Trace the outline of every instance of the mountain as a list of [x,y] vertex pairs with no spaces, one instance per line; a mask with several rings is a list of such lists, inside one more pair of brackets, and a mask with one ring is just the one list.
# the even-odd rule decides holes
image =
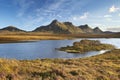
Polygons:
[[[90,28],[87,24],[85,25],[76,26],[74,25],[70,22],[60,22],[56,20],[53,20],[50,24],[45,26],[41,26],[32,31],[33,32],[43,32],[47,33],[60,34],[74,34],[87,33],[87,34],[90,33],[96,34],[97,32],[97,34],[106,33],[111,33],[109,32],[104,32],[100,29],[98,28],[100,27],[93,28],[95,29]],[[25,31],[20,29],[13,26],[10,26],[0,29],[0,32],[6,32],[4,31],[11,32],[27,32]]]
[[41,26],[37,28],[34,30],[32,31],[35,32],[48,32],[52,33],[65,34],[73,34],[86,33],[92,33],[97,34],[95,33],[99,34],[104,32],[103,31],[97,27],[93,29],[88,26],[87,24],[85,25],[76,26],[74,25],[70,22],[60,22],[56,20],[53,20],[49,25],[45,26]]
[[105,34],[109,34],[118,33],[116,32],[108,31],[104,31]]
[[17,32],[23,32],[25,30],[22,30],[13,26],[10,26],[0,29],[0,31],[4,31]]
[[86,24],[87,25],[83,25],[77,26],[84,31],[86,33],[94,33],[94,30],[91,28]]
[[103,31],[98,27],[97,27],[93,29],[94,33],[103,33]]
[[58,33],[61,34],[59,33],[66,34],[73,34],[84,33],[81,29],[75,26],[70,22],[60,22],[56,20],[53,20],[49,25],[45,26],[41,26],[37,28],[34,30],[32,31],[35,32],[47,32]]
[[98,27],[97,27],[93,29],[91,28],[86,24],[87,25],[83,25],[77,26],[84,31],[86,33],[95,33],[93,34],[99,33],[103,33],[103,31]]

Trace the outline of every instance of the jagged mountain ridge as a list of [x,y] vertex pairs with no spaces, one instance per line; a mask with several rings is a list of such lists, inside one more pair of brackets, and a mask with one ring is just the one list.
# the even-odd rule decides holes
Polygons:
[[60,22],[56,20],[53,20],[49,25],[45,26],[41,26],[32,31],[35,32],[48,32],[57,33],[61,33],[65,34],[63,33],[68,34],[73,34],[86,33],[103,33],[103,31],[97,27],[93,29],[91,28],[86,24],[87,25],[76,26],[74,25],[70,22]]
[[[43,26],[38,27],[34,30],[31,32],[45,32],[50,33],[48,32],[55,34],[74,34],[87,33],[91,33],[95,34],[98,33],[96,34],[105,33],[100,29],[98,28],[100,27],[97,27],[93,29],[86,24],[84,25],[76,26],[74,25],[70,22],[60,22],[57,20],[53,20],[49,25]],[[5,32],[3,31],[16,32],[24,32],[22,31],[26,32],[28,31],[22,30],[13,26],[9,26],[1,29],[0,30],[1,31]]]
[[94,33],[103,33],[103,31],[98,27],[97,27],[93,29]]
[[84,25],[77,26],[80,28],[86,33],[94,33],[94,30],[91,28],[86,24]]
[[45,26],[41,26],[35,29],[33,32],[46,32],[59,33],[71,34],[84,33],[81,29],[76,26],[75,26],[70,22],[65,22],[61,23],[63,22],[58,22],[57,20],[53,20],[49,25]]

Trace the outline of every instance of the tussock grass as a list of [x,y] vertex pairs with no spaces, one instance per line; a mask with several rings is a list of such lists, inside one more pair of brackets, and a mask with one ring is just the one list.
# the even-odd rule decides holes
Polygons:
[[90,40],[84,39],[86,40],[82,40],[79,42],[74,42],[72,46],[69,46],[58,48],[58,50],[63,51],[70,53],[84,53],[90,51],[94,51],[107,50],[112,50],[116,48],[112,45],[110,44],[104,44],[102,43],[98,40]]
[[120,50],[118,49],[111,51],[104,54],[99,55],[87,58],[79,59],[45,59],[27,60],[22,60],[4,59],[0,59],[0,80],[35,80],[120,80]]

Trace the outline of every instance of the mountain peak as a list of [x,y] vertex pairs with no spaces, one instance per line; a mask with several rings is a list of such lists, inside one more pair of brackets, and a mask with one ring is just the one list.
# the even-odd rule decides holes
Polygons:
[[98,27],[96,27],[93,29],[95,33],[102,33],[103,31]]
[[12,28],[17,28],[14,26],[6,26]]
[[101,29],[99,27],[95,27],[94,29]]
[[18,28],[15,27],[15,26],[7,26],[7,27],[0,29],[0,30],[5,31],[9,31],[16,32],[25,31]]
[[59,21],[56,19],[51,22],[52,23],[57,23]]
[[87,28],[91,28],[87,25],[89,24],[84,24],[86,25],[81,25],[78,27],[84,29]]
[[92,28],[91,28],[86,24],[84,25],[82,25],[78,27],[84,31],[84,32],[89,33],[93,33],[94,32]]
[[78,28],[75,26],[70,22],[60,22],[56,20],[53,20],[49,25],[45,26],[41,26],[35,29],[34,32],[37,31],[38,32],[42,31],[43,32],[49,32],[56,33],[69,34],[74,34],[83,33],[83,31],[79,28]]
[[64,24],[69,25],[74,25],[70,22],[64,22]]

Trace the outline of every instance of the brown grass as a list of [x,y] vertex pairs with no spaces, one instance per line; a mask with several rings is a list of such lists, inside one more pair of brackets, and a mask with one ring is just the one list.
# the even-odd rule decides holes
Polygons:
[[112,51],[107,53],[92,57],[88,58],[80,59],[45,59],[27,60],[16,60],[10,59],[12,60],[6,59],[0,59],[0,80],[120,80],[120,50],[114,50]]
[[114,46],[110,44],[104,44],[102,43],[98,40],[90,40],[84,39],[78,42],[74,42],[72,46],[61,47],[56,50],[64,51],[70,53],[78,53],[76,54],[81,53],[82,54],[83,53],[91,51],[95,51],[106,50],[111,50],[115,49],[115,46]]
[[0,43],[9,42],[15,42],[22,41],[37,40],[55,40],[66,39],[81,38],[113,38],[111,37],[115,38],[119,38],[120,36],[115,34],[83,34],[85,33],[77,34],[56,34],[48,33],[34,32],[0,32]]

